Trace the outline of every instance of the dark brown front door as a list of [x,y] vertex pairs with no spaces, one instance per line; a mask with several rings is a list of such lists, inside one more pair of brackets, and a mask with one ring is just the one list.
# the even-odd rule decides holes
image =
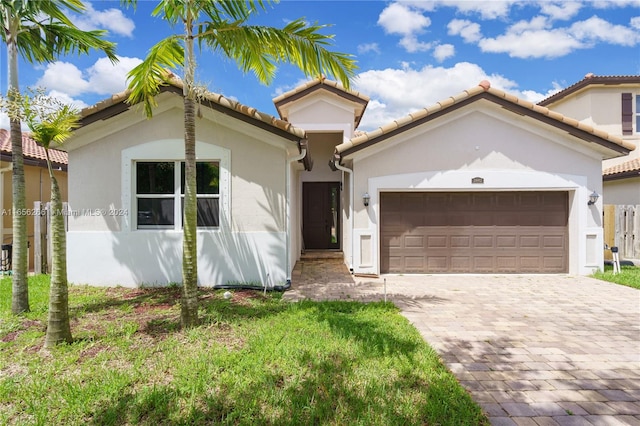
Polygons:
[[340,247],[339,240],[340,231],[339,226],[339,220],[340,208],[339,204],[340,194],[340,182],[303,182],[303,229],[304,247],[307,249],[337,249]]

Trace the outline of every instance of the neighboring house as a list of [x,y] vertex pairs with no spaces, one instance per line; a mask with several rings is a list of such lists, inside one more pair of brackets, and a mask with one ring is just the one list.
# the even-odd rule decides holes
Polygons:
[[636,147],[629,155],[603,160],[603,203],[608,204],[640,205],[640,75],[632,76],[596,76],[588,73],[582,80],[540,102],[539,105],[544,106],[587,124],[601,129],[612,135],[617,136]]
[[[640,260],[640,165],[640,75],[630,76],[596,76],[588,73],[583,79],[539,103],[544,106],[592,126],[597,127],[635,146],[634,150],[629,155],[603,160],[603,203],[605,207],[605,242],[610,246],[619,246],[621,256],[626,259]],[[611,254],[607,250],[604,255],[610,260]]]
[[[273,99],[281,120],[211,92],[203,101],[196,129],[199,191],[198,272],[200,285],[257,282],[273,285],[286,284],[302,251],[331,250],[341,252],[353,273],[556,273],[587,274],[603,266],[602,201],[587,204],[592,191],[602,193],[601,160],[627,154],[633,146],[620,138],[492,88],[487,82],[369,133],[356,132],[369,98],[326,80],[315,80]],[[182,92],[180,80],[162,88],[153,120],[145,120],[141,108],[126,104],[126,91],[83,111],[83,124],[66,146],[70,158],[69,199],[73,211],[101,211],[70,217],[68,239],[69,278],[71,282],[110,285],[164,284],[181,281],[181,163],[184,157]]]
[[[50,201],[50,182],[46,161],[45,150],[30,137],[28,132],[22,132],[27,214],[27,232],[29,244],[29,268],[33,270],[34,262],[34,218],[36,217],[34,209],[34,202],[39,201],[45,203]],[[2,244],[12,244],[12,148],[9,130],[0,129],[0,211],[2,215],[1,228]],[[67,201],[67,153],[53,148],[50,152],[55,177],[58,181],[61,190],[62,200]]]

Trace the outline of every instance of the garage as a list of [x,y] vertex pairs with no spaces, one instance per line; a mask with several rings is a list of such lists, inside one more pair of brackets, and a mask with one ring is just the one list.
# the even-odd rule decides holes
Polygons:
[[380,272],[385,273],[568,273],[568,191],[521,191],[517,192],[380,192]]

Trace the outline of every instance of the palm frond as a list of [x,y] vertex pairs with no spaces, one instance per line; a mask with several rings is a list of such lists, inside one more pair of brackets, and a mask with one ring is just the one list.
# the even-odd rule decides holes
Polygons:
[[171,36],[162,40],[151,48],[147,56],[144,61],[130,71],[127,76],[129,81],[128,87],[130,91],[128,101],[131,105],[140,102],[144,102],[146,116],[151,117],[153,113],[152,109],[156,104],[154,97],[158,94],[161,86],[167,84],[168,70],[184,65],[184,49],[178,36]]
[[309,25],[302,19],[297,19],[281,29],[271,27],[243,25],[235,22],[210,23],[201,27],[201,31],[198,35],[201,41],[216,51],[220,51],[235,61],[243,72],[253,72],[261,82],[268,84],[272,81],[278,64],[289,63],[298,67],[306,76],[317,77],[324,74],[333,77],[348,88],[357,68],[356,62],[352,55],[330,51],[328,47],[333,44],[333,36],[321,33],[328,26],[315,24]]

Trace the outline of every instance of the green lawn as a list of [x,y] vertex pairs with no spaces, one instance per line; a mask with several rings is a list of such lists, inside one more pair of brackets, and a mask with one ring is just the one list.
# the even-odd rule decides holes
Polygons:
[[617,274],[613,274],[613,267],[609,265],[605,265],[605,270],[596,272],[593,276],[599,279],[619,284],[640,289],[640,267],[628,266],[621,266],[621,271]]
[[167,424],[300,425],[488,425],[487,419],[435,353],[391,303],[323,302],[288,303],[275,294],[264,296],[260,292],[237,291],[231,300],[224,300],[220,291],[201,291],[203,326],[187,331],[179,330],[179,288],[141,289],[70,287],[70,305],[75,343],[47,351],[42,346],[46,323],[48,276],[30,278],[31,313],[19,318],[10,314],[11,278],[0,281],[0,424],[36,424],[163,425]]

